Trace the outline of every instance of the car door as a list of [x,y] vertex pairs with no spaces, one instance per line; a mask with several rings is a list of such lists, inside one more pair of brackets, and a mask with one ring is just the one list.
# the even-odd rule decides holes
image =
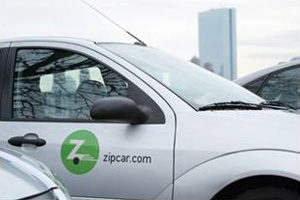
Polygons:
[[[60,42],[14,42],[10,51],[7,69],[10,73],[5,78],[2,100],[6,102],[4,107],[2,103],[2,118],[0,124],[1,144],[21,151],[43,162],[61,177],[72,196],[81,197],[143,199],[153,199],[168,186],[173,182],[173,151],[175,127],[175,121],[174,114],[168,104],[150,87],[135,75],[98,52],[80,45]],[[147,121],[143,124],[133,125],[126,123],[109,121],[103,122],[92,120],[89,114],[90,109],[94,102],[102,98],[112,96],[122,96],[134,100],[138,105],[147,107],[152,113]],[[166,198],[171,198],[171,194]]]

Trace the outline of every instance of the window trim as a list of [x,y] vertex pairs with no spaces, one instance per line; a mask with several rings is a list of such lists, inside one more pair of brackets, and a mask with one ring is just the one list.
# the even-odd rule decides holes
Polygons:
[[[46,119],[48,118],[42,119],[13,119],[13,100],[14,80],[15,62],[16,64],[17,54],[18,50],[23,49],[57,49],[61,50],[70,51],[94,60],[98,62],[102,65],[121,75],[135,91],[139,91],[139,95],[136,94],[131,96],[132,100],[141,99],[141,94],[145,95],[144,96],[144,100],[152,109],[156,111],[153,115],[152,119],[143,124],[165,124],[166,122],[165,115],[163,111],[159,105],[148,95],[141,89],[133,83],[126,77],[119,73],[113,68],[102,62],[98,59],[87,54],[83,52],[68,48],[57,47],[49,46],[31,46],[11,47],[8,53],[7,67],[6,74],[4,82],[6,83],[6,87],[5,93],[9,95],[3,95],[3,98],[7,104],[4,108],[3,115],[3,120],[6,121],[34,122],[53,122],[58,123],[56,122],[69,123],[110,123],[108,124],[121,123],[119,122],[108,121],[102,122],[93,120],[77,119],[56,119],[52,118]],[[153,109],[153,107],[157,107]]]
[[13,81],[11,77],[12,73],[11,75],[12,60],[14,57],[14,52],[12,48],[9,48],[7,53],[7,57],[3,75],[2,94],[2,98],[1,107],[2,105],[1,112],[1,120],[7,120],[11,114],[11,110],[10,109],[12,102],[11,94],[12,92],[12,85]]
[[299,68],[300,70],[300,66],[299,64],[297,65],[293,65],[286,68],[280,69],[272,72],[268,74],[264,81],[261,85],[259,89],[255,94],[258,94],[256,95],[260,96],[263,89],[267,84],[272,77],[277,74],[282,73],[286,71],[292,70],[296,68]]
[[258,81],[262,78],[263,78],[263,81],[262,82],[256,90],[256,91],[252,93],[257,94],[258,94],[258,91],[260,91],[261,87],[264,85],[270,74],[266,74],[264,75],[259,77],[251,81],[243,86],[244,88],[248,90],[247,87],[252,84]]
[[0,120],[2,117],[2,112],[3,108],[1,107],[5,107],[5,101],[2,100],[2,95],[4,88],[4,82],[3,82],[5,70],[6,68],[7,57],[8,55],[9,47],[5,48],[0,48],[0,106],[1,104],[0,109]]

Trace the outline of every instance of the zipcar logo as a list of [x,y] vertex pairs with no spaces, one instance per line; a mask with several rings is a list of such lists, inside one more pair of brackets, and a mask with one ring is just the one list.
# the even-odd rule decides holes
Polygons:
[[70,153],[67,158],[67,160],[73,160],[74,164],[78,164],[81,161],[92,161],[97,162],[97,159],[96,159],[89,154],[81,154],[77,153],[81,147],[85,142],[85,140],[70,140],[70,144],[74,144],[75,146]]
[[61,158],[64,165],[70,172],[78,175],[87,173],[93,169],[97,163],[99,156],[99,147],[97,139],[93,133],[86,130],[80,130],[72,133],[64,140],[61,150]]

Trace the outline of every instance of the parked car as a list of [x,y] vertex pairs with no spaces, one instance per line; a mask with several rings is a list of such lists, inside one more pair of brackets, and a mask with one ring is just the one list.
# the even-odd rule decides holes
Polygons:
[[6,148],[0,147],[0,200],[18,200],[22,199],[41,200],[69,200],[70,196],[65,188],[55,175],[44,165],[38,161],[23,154]]
[[242,86],[252,92],[265,99],[269,101],[279,101],[291,106],[298,111],[300,108],[300,59],[295,59],[288,62],[279,63],[279,64],[275,66],[269,67],[251,74],[245,76],[234,81],[239,85]]
[[300,174],[298,165],[300,160],[299,131],[298,123],[300,116],[290,112],[288,108],[267,103],[261,98],[237,85],[193,64],[183,61],[155,48],[138,44],[100,43],[78,39],[47,37],[13,39],[0,42],[0,84],[1,88],[0,139],[1,144],[22,151],[43,162],[62,178],[72,197],[83,198],[142,199],[221,199],[248,200],[299,199]]

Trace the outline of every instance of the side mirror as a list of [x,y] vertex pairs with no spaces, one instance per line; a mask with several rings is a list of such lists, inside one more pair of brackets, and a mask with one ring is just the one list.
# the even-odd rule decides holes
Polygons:
[[140,106],[137,105],[133,100],[126,97],[114,96],[116,97],[105,97],[101,99],[93,104],[90,110],[90,115],[92,119],[97,120],[115,122],[123,122],[133,124],[141,124],[147,121],[149,117],[150,113],[149,115],[150,110],[146,107]]

